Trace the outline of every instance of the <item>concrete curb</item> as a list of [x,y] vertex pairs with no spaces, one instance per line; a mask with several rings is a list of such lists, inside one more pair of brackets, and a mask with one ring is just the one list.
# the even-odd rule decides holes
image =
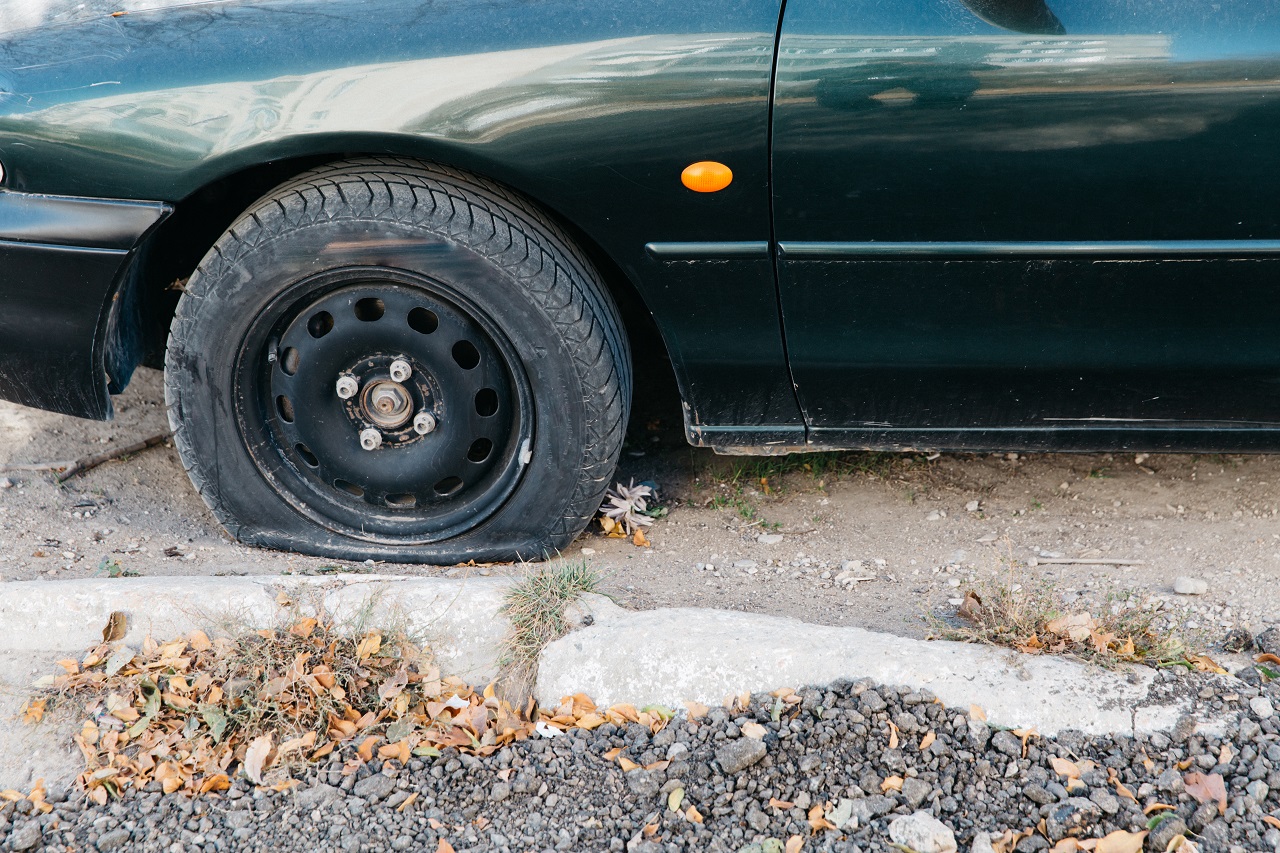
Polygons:
[[1190,703],[1148,704],[1155,671],[1141,666],[1114,673],[1062,658],[1029,656],[996,648],[941,641],[920,641],[853,628],[818,626],[783,617],[699,609],[666,609],[634,613],[592,602],[591,624],[551,644],[541,657],[536,693],[541,703],[553,703],[565,695],[583,691],[601,705],[627,702],[640,706],[653,703],[678,708],[687,700],[718,706],[730,695],[867,677],[881,684],[927,688],[949,706],[965,711],[973,704],[984,709],[991,724],[1009,728],[1033,726],[1045,736],[1070,728],[1089,733],[1146,733],[1173,728]]

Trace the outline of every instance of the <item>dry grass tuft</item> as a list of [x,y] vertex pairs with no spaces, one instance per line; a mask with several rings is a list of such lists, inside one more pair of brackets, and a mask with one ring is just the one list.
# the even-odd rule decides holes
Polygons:
[[583,561],[557,561],[527,566],[524,576],[507,593],[503,610],[513,626],[506,643],[503,664],[525,671],[532,671],[544,646],[567,633],[568,626],[564,619],[565,608],[583,594],[598,592],[602,576]]
[[965,589],[963,603],[957,612],[962,624],[942,626],[942,638],[1008,647],[1029,654],[1062,654],[1106,665],[1130,662],[1156,666],[1181,663],[1196,664],[1195,657],[1175,634],[1156,627],[1157,613],[1144,608],[1094,613],[1076,606],[1073,610],[1064,605],[1048,583],[1029,587],[993,584]]

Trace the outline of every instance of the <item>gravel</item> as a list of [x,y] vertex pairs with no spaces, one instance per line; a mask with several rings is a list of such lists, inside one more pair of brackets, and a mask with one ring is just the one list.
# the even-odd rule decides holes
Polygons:
[[[852,682],[801,690],[801,705],[780,709],[774,696],[757,695],[746,712],[716,708],[696,722],[681,716],[656,737],[640,726],[603,726],[550,739],[530,738],[478,760],[446,749],[439,758],[412,758],[407,766],[350,763],[350,750],[339,751],[306,772],[299,787],[279,794],[239,779],[220,797],[184,798],[146,789],[99,808],[73,792],[46,815],[32,815],[28,804],[0,805],[0,849],[165,851],[343,851],[435,850],[442,837],[460,851],[586,851],[752,853],[780,850],[791,835],[805,836],[805,853],[870,853],[900,842],[921,851],[988,850],[989,834],[1043,825],[1050,839],[1148,828],[1143,808],[1157,802],[1175,806],[1152,833],[1165,845],[1174,834],[1196,833],[1202,851],[1275,851],[1280,833],[1262,818],[1280,814],[1280,717],[1255,715],[1252,699],[1280,700],[1275,684],[1250,685],[1230,677],[1164,671],[1157,677],[1156,692],[1189,697],[1199,718],[1215,725],[1200,732],[1190,718],[1169,735],[1088,737],[1068,730],[1052,740],[1033,737],[1014,754],[1003,730],[972,726],[966,709],[947,709],[925,691]],[[1180,778],[1179,762],[1188,769],[1223,775],[1229,800],[1224,812],[1193,799]],[[1096,763],[1068,792],[1049,761],[1054,757]],[[616,746],[643,768],[627,772],[601,756]],[[812,832],[807,811],[815,805],[837,829]],[[1020,853],[1049,847],[1043,835],[1022,840]],[[748,721],[765,727],[763,741],[740,734]],[[1109,770],[1138,800],[1123,796],[1108,778]],[[890,721],[899,728],[899,747],[889,749]],[[918,745],[928,731],[936,737],[923,752]],[[700,824],[687,817],[690,806],[703,818]]]

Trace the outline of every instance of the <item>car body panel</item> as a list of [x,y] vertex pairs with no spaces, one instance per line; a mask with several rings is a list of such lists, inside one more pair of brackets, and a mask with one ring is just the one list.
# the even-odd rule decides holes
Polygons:
[[780,38],[773,141],[775,209],[782,302],[791,364],[815,445],[988,447],[1204,446],[1215,432],[1240,427],[1251,435],[1220,439],[1234,448],[1275,442],[1280,423],[1280,349],[1273,344],[1280,311],[1275,285],[1280,265],[1280,174],[1272,165],[1280,143],[1280,7],[1250,0],[1216,3],[1049,0],[1066,33],[1054,36],[1020,34],[991,27],[957,3],[876,4],[841,0],[789,0]]
[[[288,157],[387,153],[425,158],[476,171],[521,191],[586,234],[626,274],[657,321],[676,370],[690,425],[775,427],[803,440],[803,424],[785,362],[771,261],[655,258],[644,250],[648,242],[769,240],[768,103],[778,0],[708,0],[692,16],[684,3],[555,0],[433,3],[355,0],[229,0],[97,16],[0,36],[0,127],[0,159],[15,190],[177,202],[209,183],[260,163]],[[679,183],[684,166],[711,157],[729,164],[737,177],[729,188],[713,195],[693,194]]]

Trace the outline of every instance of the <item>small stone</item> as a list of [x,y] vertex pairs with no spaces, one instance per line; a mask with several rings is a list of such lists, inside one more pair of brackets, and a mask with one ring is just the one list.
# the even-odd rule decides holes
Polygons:
[[1089,830],[1095,820],[1101,816],[1101,808],[1093,801],[1079,797],[1071,797],[1050,809],[1046,824],[1047,834],[1051,842],[1056,842],[1069,834],[1075,835]]
[[979,511],[980,507],[980,501],[976,500],[972,500],[967,502],[965,506],[965,511],[972,513]]
[[990,737],[990,729],[984,721],[971,718],[967,720],[969,741],[971,746],[976,750],[985,750],[988,741]]
[[1157,789],[1169,793],[1175,797],[1186,789],[1182,774],[1175,768],[1168,768],[1159,775],[1154,783]]
[[847,798],[840,798],[833,810],[827,815],[827,819],[838,828],[843,827],[851,818],[853,811],[854,801]]
[[1187,835],[1188,828],[1183,819],[1176,814],[1163,820],[1151,831],[1146,840],[1147,849],[1163,853],[1175,837]]
[[944,517],[943,514],[937,511],[932,511],[926,515],[925,520],[931,522],[940,520]]
[[1055,799],[1044,787],[1034,784],[1027,784],[1022,788],[1024,796],[1036,803],[1042,805],[1047,805],[1053,803]]
[[120,848],[129,842],[131,835],[128,830],[121,828],[117,828],[103,834],[96,843],[96,845],[99,851],[108,851],[115,850]]
[[357,782],[352,791],[355,796],[360,797],[370,803],[374,803],[387,797],[395,787],[395,782],[392,778],[381,773],[377,773]]
[[1005,730],[1000,730],[990,737],[990,745],[998,751],[1012,758],[1019,758],[1021,754],[1022,745],[1020,740],[1010,732]]
[[490,800],[496,802],[500,802],[511,796],[511,787],[508,783],[502,782],[498,782],[491,787],[489,795]]
[[757,543],[764,545],[773,545],[781,543],[784,537],[780,534],[760,534],[757,538]]
[[413,836],[407,835],[401,835],[394,840],[391,846],[394,851],[402,851],[411,849],[415,842]]
[[725,773],[734,774],[756,763],[766,755],[767,749],[763,741],[744,737],[731,742],[725,746],[716,750],[716,759]]
[[1205,580],[1188,576],[1181,576],[1175,579],[1174,586],[1174,592],[1181,595],[1196,596],[1205,594],[1208,590],[1208,585]]
[[1116,815],[1120,809],[1120,803],[1118,799],[1108,791],[1104,789],[1099,788],[1092,791],[1089,798],[1100,807],[1105,814],[1110,815]]
[[654,771],[635,769],[626,773],[626,780],[631,791],[638,797],[642,799],[652,799],[658,795],[661,785],[660,779]]
[[926,811],[917,811],[912,814],[896,818],[889,825],[889,836],[894,843],[909,848],[917,853],[957,853],[957,844],[953,831]]
[[0,489],[8,489],[13,488],[14,484],[12,480],[6,477],[4,478],[0,478]]
[[1258,696],[1249,700],[1249,706],[1254,715],[1261,719],[1268,719],[1273,715],[1274,709],[1270,700],[1264,696]]
[[295,799],[300,811],[306,812],[329,804],[341,797],[342,793],[338,788],[322,783],[318,783],[296,794]]
[[1261,804],[1266,798],[1270,791],[1269,785],[1265,782],[1261,780],[1255,780],[1246,785],[1246,792],[1256,803]]
[[1280,626],[1270,628],[1258,635],[1253,641],[1260,652],[1280,655]]
[[19,851],[26,851],[34,848],[41,843],[41,830],[38,822],[31,820],[24,820],[16,823],[9,837],[9,843],[12,850]]
[[677,742],[672,744],[667,748],[666,759],[670,761],[689,752],[688,746],[683,743]]
[[904,780],[901,792],[909,807],[913,809],[919,809],[921,805],[933,792],[933,786],[917,778],[908,778]]
[[758,564],[755,560],[740,560],[733,563],[733,567],[739,569],[750,569],[757,568]]
[[989,834],[985,832],[979,831],[974,836],[970,850],[970,853],[995,853],[991,838]]

